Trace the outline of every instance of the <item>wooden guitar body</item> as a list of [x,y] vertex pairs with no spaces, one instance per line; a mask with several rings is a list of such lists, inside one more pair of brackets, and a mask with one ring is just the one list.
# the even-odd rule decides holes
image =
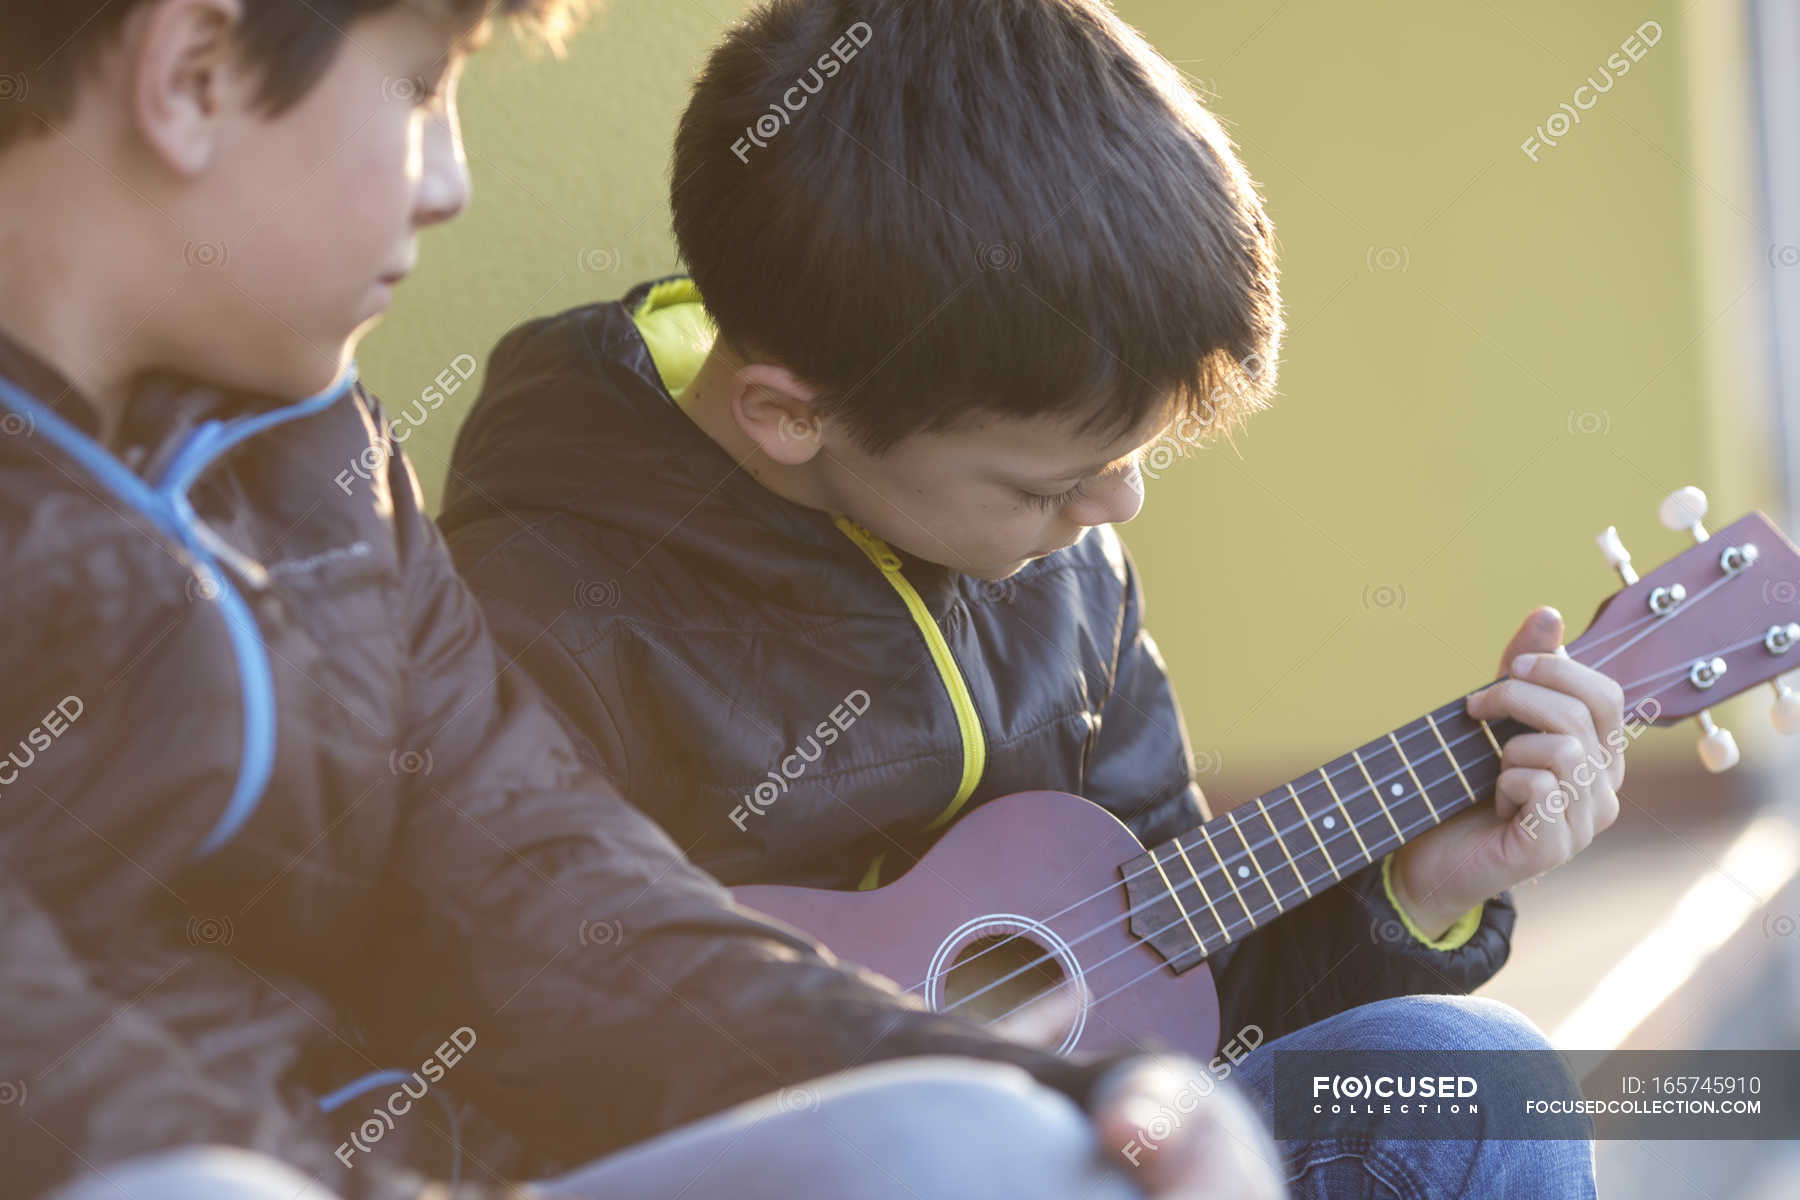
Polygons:
[[[1014,972],[1019,974],[952,1011],[986,1023],[1007,1015],[1057,982],[1044,974],[1053,964],[1063,983],[1045,1003],[1067,1005],[1059,1052],[1116,1050],[1142,1046],[1149,1040],[1208,1061],[1216,1054],[1219,1030],[1217,995],[1208,966],[1201,962],[1177,974],[1157,951],[1130,931],[1121,865],[1142,858],[1146,851],[1123,824],[1099,806],[1067,793],[1041,791],[1012,794],[983,804],[963,818],[904,876],[876,890],[853,892],[778,886],[744,886],[732,892],[738,903],[803,929],[838,956],[883,975],[942,1011]],[[949,969],[959,955],[972,955],[967,966]]]

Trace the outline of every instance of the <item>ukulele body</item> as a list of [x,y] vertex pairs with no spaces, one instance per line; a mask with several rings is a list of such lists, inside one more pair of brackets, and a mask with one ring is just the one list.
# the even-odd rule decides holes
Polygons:
[[1146,853],[1128,829],[1105,809],[1070,794],[1037,790],[996,798],[965,816],[905,875],[884,887],[858,892],[766,885],[733,888],[736,902],[805,931],[842,959],[873,970],[923,998],[934,1011],[950,1011],[986,1024],[1055,987],[1046,1003],[1062,1011],[1047,1042],[1061,1053],[1157,1047],[1211,1060],[1219,1042],[1218,998],[1209,967],[1203,962],[1177,974],[1158,952],[1132,934],[1121,866]]

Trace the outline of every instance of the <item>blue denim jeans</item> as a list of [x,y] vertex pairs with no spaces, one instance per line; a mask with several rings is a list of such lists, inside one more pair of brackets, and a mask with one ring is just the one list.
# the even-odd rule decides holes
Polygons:
[[[1014,1069],[964,1060],[914,1059],[857,1069],[734,1108],[621,1152],[559,1179],[538,1183],[542,1200],[665,1200],[779,1200],[826,1194],[837,1200],[1140,1200],[1142,1192],[1104,1163],[1088,1120],[1073,1104]],[[1595,1194],[1591,1143],[1543,1141],[1381,1141],[1342,1139],[1281,1144],[1293,1200],[1487,1200],[1593,1198]],[[1500,1003],[1467,997],[1417,996],[1364,1005],[1267,1044],[1243,1058],[1232,1078],[1268,1118],[1272,1049],[1544,1049],[1544,1037],[1521,1015]],[[296,1200],[330,1200],[320,1187],[275,1161],[223,1148],[191,1148],[110,1167],[54,1200]]]
[[[593,1163],[567,1176],[537,1183],[528,1194],[549,1200],[784,1200],[814,1196],[851,1200],[1141,1200],[1141,1192],[1105,1162],[1092,1127],[1079,1107],[1014,1068],[965,1060],[922,1058],[878,1064],[812,1082],[714,1115]],[[52,1197],[56,1200],[331,1200],[325,1188],[273,1159],[225,1147],[193,1147],[110,1166]]]
[[[1484,1200],[1591,1200],[1596,1194],[1592,1143],[1584,1141],[1432,1140],[1410,1141],[1348,1138],[1280,1143],[1293,1200],[1451,1200],[1462,1196]],[[1272,1128],[1271,1088],[1274,1050],[1549,1049],[1544,1036],[1526,1017],[1504,1004],[1476,997],[1428,995],[1396,998],[1354,1008],[1261,1046],[1239,1062],[1232,1077],[1259,1105]]]

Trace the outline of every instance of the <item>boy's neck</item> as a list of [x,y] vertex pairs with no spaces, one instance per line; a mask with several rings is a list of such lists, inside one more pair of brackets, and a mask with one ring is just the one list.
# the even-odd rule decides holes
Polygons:
[[762,487],[780,497],[798,505],[830,513],[838,511],[811,465],[787,466],[773,462],[738,424],[732,409],[734,378],[742,364],[721,346],[716,345],[687,387],[676,398],[677,404],[706,436],[718,445]]
[[[0,333],[62,376],[96,413],[101,443],[109,442],[121,422],[137,372],[133,368],[136,334],[146,313],[124,316],[125,294],[119,283],[125,272],[95,269],[95,255],[110,252],[101,245],[104,235],[91,230],[85,235],[44,218],[46,213],[70,207],[68,196],[45,195],[31,184],[29,172],[18,172],[9,180],[0,180]],[[97,296],[86,290],[98,279],[111,279],[115,290]],[[44,396],[36,399],[52,404],[62,397]]]

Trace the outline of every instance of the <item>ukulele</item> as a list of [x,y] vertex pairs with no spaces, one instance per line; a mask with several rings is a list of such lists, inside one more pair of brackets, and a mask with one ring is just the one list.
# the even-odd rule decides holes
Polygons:
[[[1149,1037],[1205,1061],[1219,1049],[1218,999],[1206,958],[1472,805],[1491,802],[1504,742],[1527,727],[1511,719],[1487,723],[1467,716],[1465,694],[1157,847],[1145,848],[1109,811],[1073,795],[1042,790],[990,800],[962,818],[904,875],[879,889],[857,892],[763,885],[733,888],[736,901],[811,934],[838,955],[920,992],[930,1008],[992,1023],[1038,1012],[1041,1038],[1061,1051],[1126,1049]],[[1627,733],[1697,717],[1703,766],[1716,773],[1736,764],[1738,747],[1707,711],[1709,704],[1771,681],[1776,693],[1772,719],[1783,734],[1800,729],[1800,697],[1779,680],[1800,661],[1800,550],[1761,513],[1752,512],[1713,536],[1701,524],[1707,501],[1697,489],[1683,488],[1661,505],[1664,525],[1691,533],[1698,543],[1640,579],[1613,527],[1596,539],[1625,586],[1605,600],[1567,654],[1620,682],[1625,695]]]

